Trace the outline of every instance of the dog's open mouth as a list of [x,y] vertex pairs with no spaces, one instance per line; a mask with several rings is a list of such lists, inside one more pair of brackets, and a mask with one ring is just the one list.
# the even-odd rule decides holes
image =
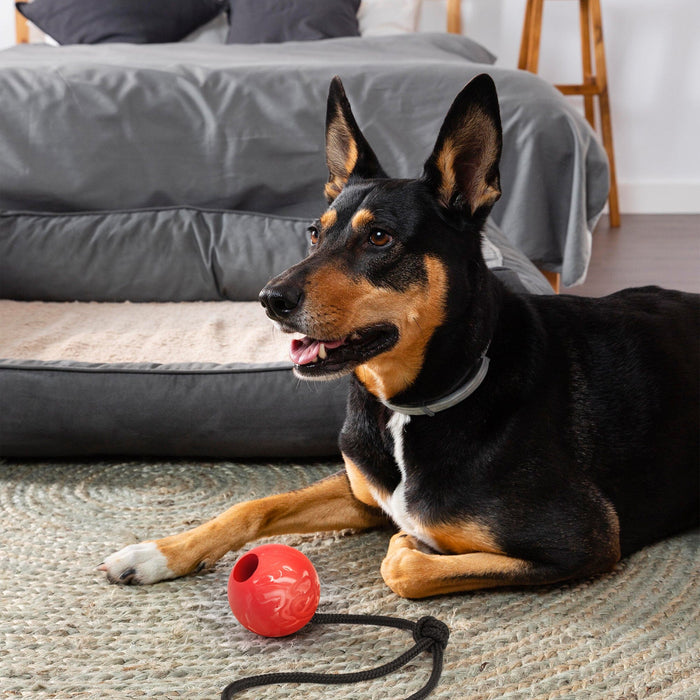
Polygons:
[[331,340],[320,340],[306,336],[291,341],[290,356],[295,365],[297,374],[309,377],[346,372],[393,347],[398,339],[398,329],[390,324],[380,324],[356,331],[341,339]]

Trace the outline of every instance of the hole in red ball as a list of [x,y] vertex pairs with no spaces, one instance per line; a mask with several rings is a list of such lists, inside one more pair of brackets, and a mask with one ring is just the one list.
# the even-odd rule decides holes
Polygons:
[[253,553],[249,553],[240,559],[234,568],[233,575],[236,582],[241,583],[249,579],[257,569],[259,562],[258,556]]

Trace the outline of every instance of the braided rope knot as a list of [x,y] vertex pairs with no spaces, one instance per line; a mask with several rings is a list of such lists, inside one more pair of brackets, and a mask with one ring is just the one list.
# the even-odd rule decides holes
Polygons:
[[413,634],[415,642],[418,642],[422,639],[428,638],[433,640],[440,645],[442,649],[446,649],[450,633],[448,626],[441,621],[431,616],[425,616],[417,620]]
[[431,616],[425,616],[415,623],[399,618],[368,615],[328,614],[316,613],[312,619],[312,623],[319,624],[339,623],[352,624],[370,624],[412,631],[416,643],[413,647],[394,660],[374,668],[353,673],[333,674],[298,672],[264,674],[240,679],[231,683],[222,691],[221,700],[228,700],[240,691],[269,684],[288,683],[312,683],[333,684],[354,683],[372,680],[396,671],[421,654],[427,652],[432,655],[433,667],[429,680],[420,690],[410,696],[407,700],[421,700],[427,697],[437,685],[443,668],[443,652],[449,639],[449,629],[446,624]]

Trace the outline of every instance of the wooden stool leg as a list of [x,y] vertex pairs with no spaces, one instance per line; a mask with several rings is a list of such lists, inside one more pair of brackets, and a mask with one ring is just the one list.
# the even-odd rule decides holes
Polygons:
[[561,274],[541,269],[540,271],[550,284],[554,290],[555,294],[559,294],[561,286]]
[[447,0],[447,32],[455,34],[461,34],[461,0]]
[[[594,96],[599,96],[602,141],[608,157],[610,176],[610,189],[608,198],[610,227],[620,227],[620,218],[615,161],[614,154],[604,46],[600,0],[579,0],[579,13],[581,40],[583,85],[556,85],[565,95],[582,95],[584,99],[585,116],[591,127],[595,130]],[[543,9],[543,0],[527,0],[519,55],[518,68],[536,73],[538,69]],[[558,274],[543,272],[557,293],[559,290],[560,279]],[[594,74],[591,47],[591,36],[595,60],[595,72]]]
[[[589,0],[580,0],[579,9],[579,13],[581,36],[583,84],[588,85],[595,84],[595,80],[592,67],[591,46],[590,23],[591,16],[590,11]],[[595,116],[593,95],[584,95],[584,99],[585,117],[591,126],[595,131]]]
[[611,227],[620,227],[620,219],[616,172],[613,143],[611,118],[604,45],[603,39],[602,18],[600,0],[580,0],[584,2],[590,2],[592,25],[593,29],[596,71],[596,80],[599,92],[599,98],[602,138],[603,144],[608,156],[610,172],[609,212]]
[[518,68],[536,73],[538,69],[541,31],[543,8],[543,0],[528,0],[526,6],[521,43]]
[[[523,31],[521,41],[518,66],[519,69],[537,73],[538,68],[543,8],[543,0],[527,0],[523,25]],[[558,294],[560,290],[560,274],[544,270],[540,270],[552,286],[553,290]]]
[[527,70],[527,62],[530,40],[532,32],[532,16],[533,0],[527,0],[523,22],[523,25],[521,41],[519,53],[518,68],[522,70]]
[[29,29],[27,21],[21,13],[17,10],[15,10],[16,30],[16,44],[29,43]]

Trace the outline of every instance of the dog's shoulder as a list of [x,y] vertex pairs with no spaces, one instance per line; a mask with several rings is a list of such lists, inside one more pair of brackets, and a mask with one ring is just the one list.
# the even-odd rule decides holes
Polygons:
[[572,382],[590,394],[622,393],[648,396],[654,386],[680,390],[690,382],[697,382],[700,375],[700,295],[655,287],[628,288],[605,297],[591,298],[568,295],[530,295],[506,293],[492,353],[499,353],[494,357],[516,378],[509,386],[510,391],[534,386],[571,387]]

